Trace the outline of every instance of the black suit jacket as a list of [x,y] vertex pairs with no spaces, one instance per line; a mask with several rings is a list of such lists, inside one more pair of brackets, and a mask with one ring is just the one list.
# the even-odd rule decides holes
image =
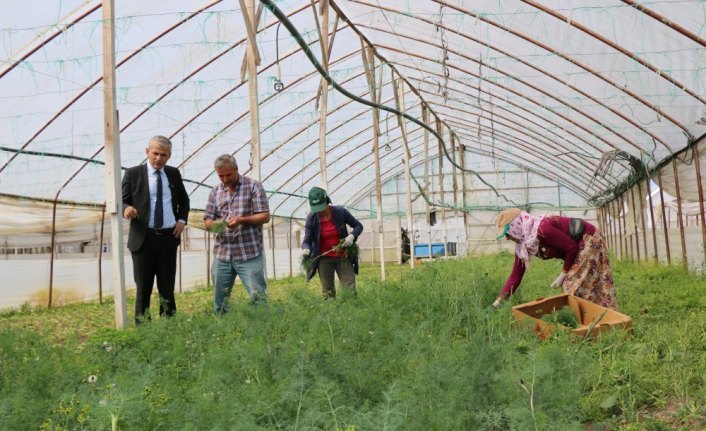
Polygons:
[[[148,227],[150,212],[149,186],[147,174],[147,166],[143,164],[127,169],[122,181],[122,199],[124,208],[129,205],[135,207],[138,213],[138,218],[131,219],[128,240],[128,249],[132,252],[139,251],[144,241]],[[172,199],[172,209],[176,220],[188,221],[189,206],[189,198],[183,183],[179,170],[170,166],[164,166],[164,172],[168,180]]]

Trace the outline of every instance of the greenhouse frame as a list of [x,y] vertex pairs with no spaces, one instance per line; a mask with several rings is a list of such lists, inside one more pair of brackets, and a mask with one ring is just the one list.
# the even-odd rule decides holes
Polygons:
[[[170,165],[177,167],[185,180],[192,209],[179,253],[177,281],[180,292],[209,284],[213,235],[204,230],[203,212],[210,189],[220,183],[212,168],[216,156],[229,153],[237,159],[241,173],[263,182],[273,218],[264,228],[268,277],[300,275],[299,258],[309,189],[318,185],[365,224],[359,243],[363,263],[380,263],[385,278],[385,262],[430,260],[434,244],[441,244],[441,259],[510,250],[495,238],[495,218],[500,210],[514,206],[535,214],[549,213],[581,217],[600,227],[615,258],[680,264],[697,274],[705,269],[706,224],[704,206],[706,163],[706,2],[696,1],[422,0],[181,0],[168,2],[72,0],[49,2],[12,0],[2,3],[0,89],[5,108],[0,125],[0,309],[30,304],[48,306],[113,296],[124,301],[124,291],[133,287],[119,193],[122,170],[145,162],[145,149],[151,136],[164,135],[174,143]],[[410,233],[410,257],[403,254],[402,231]],[[115,313],[119,327],[125,324],[124,307]]]

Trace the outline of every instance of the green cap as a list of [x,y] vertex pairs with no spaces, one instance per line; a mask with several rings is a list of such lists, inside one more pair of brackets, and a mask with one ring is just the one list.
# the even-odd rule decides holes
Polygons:
[[310,206],[312,212],[319,212],[323,210],[327,207],[329,200],[326,191],[318,187],[313,187],[309,192],[308,197]]

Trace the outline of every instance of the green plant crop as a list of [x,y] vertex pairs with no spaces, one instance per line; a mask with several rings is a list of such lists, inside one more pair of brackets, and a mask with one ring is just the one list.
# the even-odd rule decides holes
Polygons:
[[[0,429],[178,429],[475,430],[509,430],[664,429],[685,431],[706,428],[706,293],[703,278],[691,276],[676,268],[654,266],[644,263],[612,262],[621,312],[632,317],[634,336],[614,329],[588,342],[561,331],[547,340],[539,340],[534,332],[515,324],[509,307],[490,308],[512,265],[512,254],[504,254],[429,262],[410,271],[409,266],[386,265],[386,282],[380,282],[380,266],[362,265],[357,281],[358,296],[355,301],[323,301],[317,279],[307,284],[302,276],[268,281],[268,307],[250,307],[244,289],[233,289],[231,312],[217,318],[212,311],[213,290],[206,288],[177,295],[178,315],[165,320],[157,316],[138,328],[114,329],[114,304],[79,304],[49,309],[33,308],[0,315]],[[554,293],[547,285],[558,269],[554,261],[536,261],[525,275],[522,286],[508,301],[514,305]]]
[[569,328],[574,329],[578,327],[579,323],[572,309],[567,306],[561,308],[543,316],[542,320],[548,323],[562,325]]
[[212,222],[211,226],[209,230],[211,233],[218,234],[225,232],[227,228],[227,222],[224,220],[217,220],[213,222]]

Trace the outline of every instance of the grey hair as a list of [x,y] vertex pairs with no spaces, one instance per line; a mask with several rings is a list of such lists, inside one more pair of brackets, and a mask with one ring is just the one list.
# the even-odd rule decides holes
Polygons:
[[224,154],[217,157],[214,162],[214,168],[218,169],[226,166],[229,165],[236,169],[238,168],[236,159],[232,155],[226,154]]
[[168,148],[171,153],[172,145],[172,144],[170,140],[166,137],[161,135],[156,135],[150,139],[150,145],[155,142],[158,146]]

